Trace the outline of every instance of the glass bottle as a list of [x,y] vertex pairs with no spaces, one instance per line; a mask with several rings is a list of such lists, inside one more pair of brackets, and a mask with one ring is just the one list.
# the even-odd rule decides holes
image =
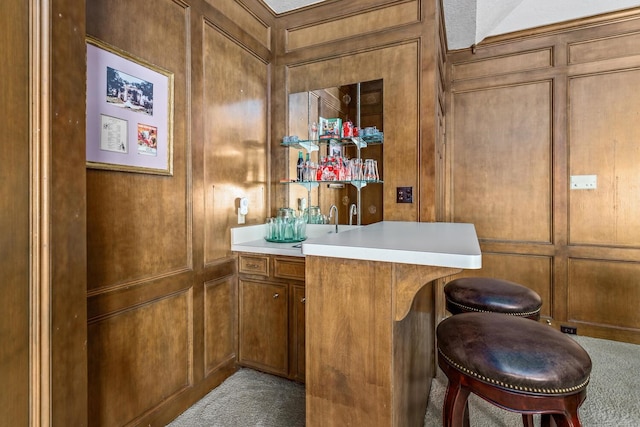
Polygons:
[[297,181],[303,181],[304,175],[303,177],[304,163],[303,155],[302,151],[299,151],[299,154],[297,164]]

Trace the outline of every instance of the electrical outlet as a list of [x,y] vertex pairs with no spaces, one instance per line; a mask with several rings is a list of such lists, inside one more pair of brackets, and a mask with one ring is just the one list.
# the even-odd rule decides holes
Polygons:
[[597,189],[597,175],[572,175],[570,178],[570,186],[571,190],[579,190],[584,189],[589,190],[593,190]]
[[577,328],[563,325],[560,326],[560,331],[567,334],[577,334]]
[[396,202],[399,203],[413,203],[412,192],[412,187],[397,187],[397,197]]

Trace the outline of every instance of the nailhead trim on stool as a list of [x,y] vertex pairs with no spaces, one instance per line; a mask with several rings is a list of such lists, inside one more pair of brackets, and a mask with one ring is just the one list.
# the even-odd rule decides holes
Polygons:
[[555,419],[557,425],[568,425],[579,426],[578,409],[586,397],[586,391],[590,377],[592,362],[587,352],[571,338],[548,326],[521,317],[505,316],[500,313],[462,313],[443,320],[437,327],[438,364],[449,379],[443,410],[444,426],[461,426],[468,415],[467,402],[468,394],[472,393],[502,408],[521,413],[525,426],[533,426],[532,414],[538,413]]
[[551,394],[564,394],[577,391],[585,387],[589,383],[589,378],[579,385],[567,388],[551,389],[545,388],[543,389],[513,385],[501,381],[486,377],[485,376],[472,371],[465,367],[455,362],[439,351],[439,355],[445,358],[449,364],[466,374],[473,376],[485,382],[518,391],[522,391],[530,393]]
[[532,290],[520,284],[500,279],[484,277],[463,277],[447,283],[444,288],[447,310],[453,314],[468,312],[494,312],[539,320],[542,301],[539,295]]

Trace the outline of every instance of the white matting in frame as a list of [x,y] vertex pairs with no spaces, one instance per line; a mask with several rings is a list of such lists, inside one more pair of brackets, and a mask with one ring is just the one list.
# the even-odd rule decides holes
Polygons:
[[87,96],[86,147],[87,167],[91,168],[168,175],[173,175],[173,74],[96,39],[87,37]]

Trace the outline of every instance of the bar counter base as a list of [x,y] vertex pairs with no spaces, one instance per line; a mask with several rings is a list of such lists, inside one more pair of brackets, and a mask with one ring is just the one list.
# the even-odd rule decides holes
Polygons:
[[453,268],[313,256],[306,256],[306,426],[368,426],[423,426],[432,379],[435,375],[435,320],[433,280],[459,273],[461,268]]

